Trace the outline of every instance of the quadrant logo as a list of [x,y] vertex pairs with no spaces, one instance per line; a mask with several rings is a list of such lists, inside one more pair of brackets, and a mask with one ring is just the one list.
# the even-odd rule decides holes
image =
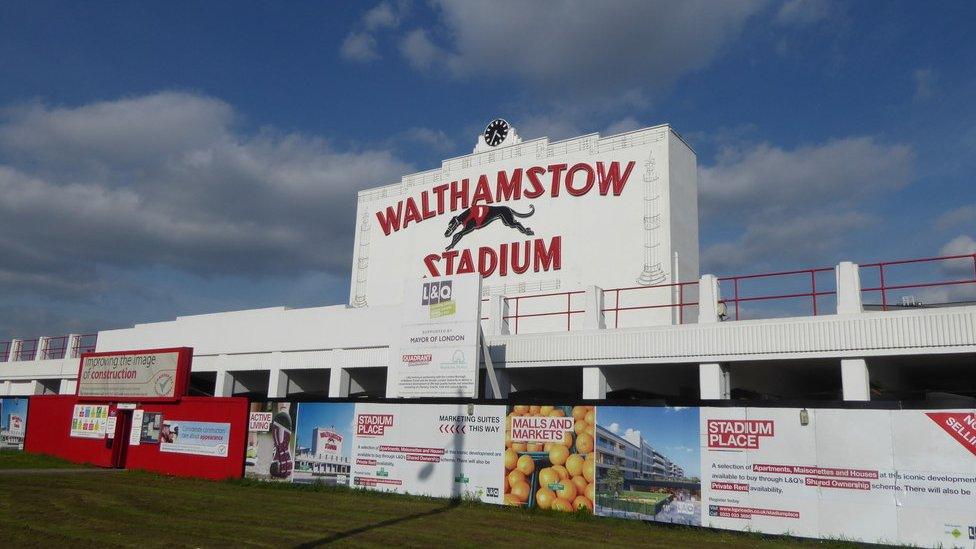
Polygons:
[[422,293],[421,305],[429,308],[430,319],[432,319],[455,315],[456,311],[456,303],[453,299],[453,294],[452,281],[448,280],[446,281],[424,283]]

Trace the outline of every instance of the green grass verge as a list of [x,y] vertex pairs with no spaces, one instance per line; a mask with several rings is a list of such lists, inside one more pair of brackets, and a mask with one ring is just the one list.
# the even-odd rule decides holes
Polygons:
[[56,457],[44,455],[30,454],[21,451],[11,450],[0,450],[0,470],[19,469],[45,469],[76,468],[85,467],[85,466],[69,462]]
[[230,546],[269,547],[311,547],[329,543],[355,547],[578,547],[694,547],[722,549],[733,547],[852,547],[843,543],[806,541],[682,527],[670,527],[623,520],[364,491],[335,487],[276,484],[241,480],[218,482],[175,478],[137,472],[102,475],[50,474],[0,475],[0,526],[5,546],[18,547],[217,547]]

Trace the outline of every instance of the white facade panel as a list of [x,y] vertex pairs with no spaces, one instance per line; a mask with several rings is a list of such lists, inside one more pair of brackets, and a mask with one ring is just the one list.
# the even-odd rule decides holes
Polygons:
[[[582,290],[587,284],[611,289],[674,282],[674,253],[678,252],[681,276],[694,281],[698,276],[697,228],[676,247],[670,234],[673,217],[697,221],[697,172],[694,155],[665,125],[605,138],[590,135],[555,143],[538,139],[443,162],[442,169],[405,176],[399,184],[363,191],[359,195],[350,302],[355,307],[399,304],[405,279],[482,272],[484,297],[502,294],[510,298],[522,295]],[[541,332],[567,329],[583,318],[577,314],[533,317],[525,331]],[[519,315],[553,311],[553,306],[577,311],[564,294],[548,303],[540,299],[519,302]],[[624,324],[671,323],[672,311],[666,308],[629,315]],[[669,166],[673,154],[679,169],[673,174]]]

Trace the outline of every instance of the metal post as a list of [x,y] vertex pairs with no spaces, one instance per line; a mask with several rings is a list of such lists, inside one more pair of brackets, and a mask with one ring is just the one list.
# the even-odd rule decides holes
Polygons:
[[813,316],[817,316],[818,313],[817,308],[817,298],[816,283],[816,279],[815,270],[810,270],[811,280],[812,293],[813,311]]
[[887,312],[886,288],[884,272],[884,263],[880,264],[879,263],[880,283],[882,302],[882,310]]
[[737,277],[733,279],[734,283],[734,297],[736,305],[735,310],[736,308],[736,321],[740,320],[740,315],[739,292],[738,279]]

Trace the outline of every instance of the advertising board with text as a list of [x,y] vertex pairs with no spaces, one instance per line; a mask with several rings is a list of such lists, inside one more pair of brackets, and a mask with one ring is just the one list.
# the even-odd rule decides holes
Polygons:
[[288,402],[251,402],[250,407],[245,462],[245,477],[266,480],[285,481],[290,480],[294,469],[295,446],[296,442],[295,431],[297,404]]
[[355,405],[355,428],[351,485],[379,490],[442,497],[464,497],[490,503],[501,503],[504,486],[502,475],[504,443],[504,406],[490,405],[473,405],[473,414],[468,414],[468,405],[407,406],[394,404],[364,404]]
[[208,456],[226,457],[230,438],[231,425],[227,423],[184,421],[186,420],[167,420],[163,419],[159,440],[159,451],[164,452],[190,454]]
[[28,408],[28,397],[9,397],[0,399],[0,449],[7,450],[23,450],[26,428]]
[[463,276],[421,279],[408,282],[405,287],[399,346],[391,351],[396,352],[389,369],[388,393],[398,398],[423,397],[478,397],[479,344],[481,305],[480,277],[476,275]]
[[[842,538],[867,542],[935,546],[974,546],[967,529],[976,521],[976,455],[966,446],[967,437],[976,440],[975,416],[972,411],[932,412],[909,410],[816,410],[736,408],[703,408],[701,413],[702,451],[702,522],[704,526],[823,538]],[[946,414],[958,419],[946,421]]]
[[78,438],[102,438],[106,436],[109,413],[109,406],[105,405],[92,405],[78,404],[73,407],[73,411],[71,419],[70,436]]
[[[467,404],[301,403],[298,407],[295,471],[291,481],[350,485],[368,489],[442,497],[465,497],[485,502],[561,511],[588,509],[606,516],[744,531],[930,547],[976,547],[976,410],[886,410],[605,406],[474,405],[471,415]],[[317,449],[315,440],[324,434],[327,441],[341,437],[352,444],[335,445],[339,455]]]
[[192,353],[192,349],[185,348],[138,351],[128,351],[113,353],[87,353],[82,356],[78,375],[77,396],[82,397],[115,398],[128,400],[157,401],[176,400],[183,396],[186,386]]

